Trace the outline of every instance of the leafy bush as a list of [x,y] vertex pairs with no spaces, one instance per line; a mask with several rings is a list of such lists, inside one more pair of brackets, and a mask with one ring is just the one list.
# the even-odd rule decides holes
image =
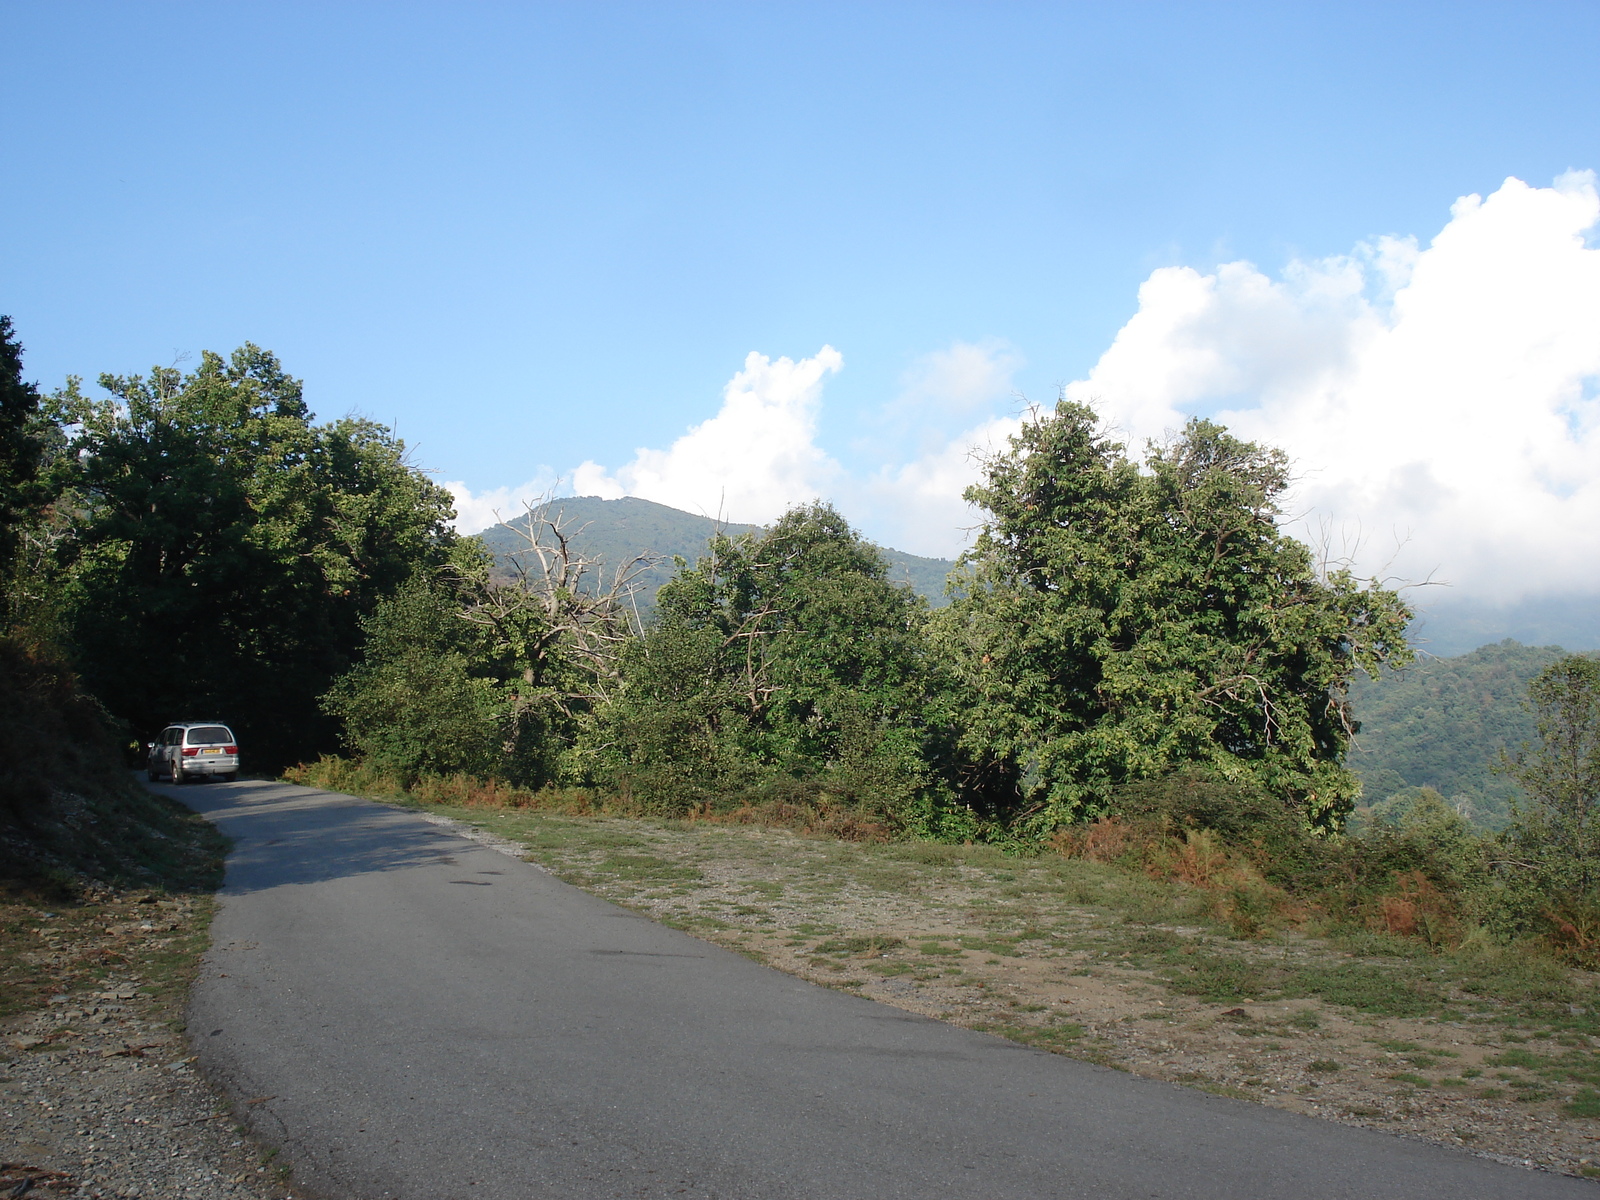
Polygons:
[[707,557],[681,570],[658,594],[658,619],[621,656],[621,690],[598,714],[593,734],[576,749],[592,778],[609,783],[647,811],[671,814],[800,806],[814,812],[852,811],[860,821],[888,829],[906,826],[933,785],[925,746],[929,743],[927,673],[919,627],[924,604],[907,588],[889,583],[882,557],[826,504],[796,507],[763,533],[713,539]]
[[1242,936],[1254,936],[1286,923],[1362,927],[1387,935],[1419,939],[1436,950],[1457,944],[1478,914],[1488,875],[1484,844],[1461,817],[1434,795],[1422,797],[1401,819],[1357,839],[1321,833],[1251,781],[1230,781],[1200,768],[1187,768],[1113,790],[1110,815],[1059,830],[1050,843],[1059,854],[1121,865],[1204,892],[1211,912]]
[[499,766],[503,741],[497,718],[494,682],[473,674],[470,629],[460,618],[446,585],[420,574],[402,587],[364,622],[365,660],[337,681],[323,702],[326,710],[343,721],[346,742],[377,772],[393,772],[404,778],[461,771],[485,774]]

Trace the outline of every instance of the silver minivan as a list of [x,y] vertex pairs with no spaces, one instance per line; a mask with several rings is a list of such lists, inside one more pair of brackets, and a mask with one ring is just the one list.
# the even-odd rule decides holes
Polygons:
[[175,784],[206,777],[231,781],[237,778],[239,767],[239,752],[236,739],[228,726],[215,722],[190,722],[173,724],[164,729],[158,739],[148,744],[147,773],[149,779],[168,778]]

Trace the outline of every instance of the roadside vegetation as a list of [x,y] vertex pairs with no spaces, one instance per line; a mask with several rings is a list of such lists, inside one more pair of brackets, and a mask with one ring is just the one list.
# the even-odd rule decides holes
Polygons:
[[[125,1195],[168,1185],[177,1177],[231,1168],[235,1195],[262,1195],[268,1174],[212,1111],[215,1102],[184,1066],[183,1006],[206,944],[213,890],[221,883],[225,839],[186,809],[137,785],[126,766],[128,728],[86,690],[55,622],[62,610],[44,599],[57,580],[30,576],[54,494],[41,478],[45,443],[37,394],[20,380],[20,357],[6,321],[0,320],[0,530],[15,569],[0,579],[0,608],[8,617],[0,633],[0,1099],[7,1111],[0,1181],[7,1194]],[[205,1163],[172,1164],[179,1146]],[[121,1152],[108,1158],[103,1149],[109,1137]]]
[[[1460,1022],[1499,1042],[1481,1066],[1579,1121],[1597,1102],[1585,972],[1600,966],[1600,664],[1586,656],[1492,654],[1497,704],[1514,684],[1528,705],[1522,728],[1454,751],[1449,796],[1414,784],[1419,727],[1396,723],[1369,796],[1350,764],[1368,699],[1414,667],[1403,595],[1318,556],[1279,530],[1291,464],[1203,419],[1136,454],[1107,435],[1092,409],[1065,401],[1034,413],[966,495],[984,516],[938,610],[891,576],[883,556],[826,503],[800,504],[765,529],[720,530],[695,557],[604,562],[588,557],[558,505],[536,506],[498,531],[520,543],[501,555],[450,530],[449,496],[415,467],[390,429],[358,419],[318,423],[277,358],[252,344],[183,370],[99,376],[100,399],[75,380],[47,396],[22,380],[21,347],[0,321],[0,709],[0,819],[21,888],[35,900],[99,884],[175,893],[214,885],[222,849],[214,834],[129,783],[143,740],[174,718],[227,719],[256,771],[501,822],[571,877],[675,919],[710,921],[704,847],[753,846],[850,867],[835,894],[889,897],[961,881],[963,900],[944,917],[794,919],[779,942],[805,970],[882,983],[920,974],[1068,955],[1084,970],[1129,971],[1176,1004],[1274,1005],[1285,1023],[1310,1003],[1388,1022]],[[1018,1003],[982,1018],[1012,1035],[1082,1052],[1096,1043]],[[1408,1059],[1412,1089],[1500,1087],[1439,1079]],[[1440,722],[1464,710],[1431,667]],[[616,853],[545,846],[552,835],[584,843],[618,837]],[[1335,1046],[1307,1080],[1343,1078]]]
[[[220,881],[223,841],[217,833],[183,809],[134,786],[124,765],[126,729],[85,686],[55,622],[63,609],[48,596],[53,572],[35,572],[39,550],[62,494],[47,479],[55,433],[36,389],[22,380],[21,348],[13,338],[9,320],[0,317],[0,547],[11,564],[0,583],[0,757],[0,901],[71,903],[88,889],[107,887],[207,892]],[[17,980],[6,990],[15,999]]]

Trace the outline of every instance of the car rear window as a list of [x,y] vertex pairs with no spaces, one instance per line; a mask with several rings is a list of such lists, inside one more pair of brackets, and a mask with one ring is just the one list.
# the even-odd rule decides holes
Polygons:
[[187,733],[187,745],[206,745],[218,743],[232,743],[234,739],[232,734],[226,727],[218,726],[192,727]]

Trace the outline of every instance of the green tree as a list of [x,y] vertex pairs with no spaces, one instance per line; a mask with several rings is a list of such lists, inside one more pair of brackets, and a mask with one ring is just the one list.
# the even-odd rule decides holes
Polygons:
[[765,532],[713,538],[708,554],[660,589],[657,620],[624,658],[623,691],[603,712],[599,739],[613,777],[669,807],[767,794],[845,804],[895,820],[927,785],[926,658],[921,626],[926,605],[906,587],[888,583],[883,559],[830,506],[813,504],[794,508]]
[[63,551],[74,572],[71,641],[87,687],[140,732],[184,716],[225,718],[237,724],[255,765],[272,767],[331,747],[336,731],[315,702],[359,648],[362,618],[418,568],[441,562],[451,540],[449,496],[406,462],[404,446],[380,425],[354,418],[314,426],[299,385],[269,352],[248,344],[226,359],[207,351],[195,372],[159,368],[147,376],[101,376],[107,400],[86,399],[76,379],[52,399],[53,412],[72,437],[54,470],[76,525]]
[[1500,754],[1536,737],[1534,717],[1526,704],[1529,683],[1544,669],[1566,654],[1558,646],[1527,647],[1508,639],[1453,658],[1422,658],[1402,672],[1386,672],[1376,681],[1358,677],[1351,688],[1351,700],[1362,725],[1358,745],[1349,762],[1363,780],[1363,805],[1379,805],[1392,796],[1423,786],[1435,788],[1480,828],[1492,831],[1505,826],[1519,789],[1513,777],[1495,770]]
[[474,627],[461,618],[466,603],[446,572],[436,576],[419,571],[363,622],[363,660],[336,681],[324,700],[324,708],[343,722],[345,743],[370,765],[412,779],[420,775],[465,772],[483,777],[504,774],[504,737],[501,682],[486,671]]
[[954,603],[934,616],[936,642],[956,675],[960,793],[978,809],[1026,837],[1103,810],[1114,787],[1190,764],[1204,765],[1224,779],[1252,780],[1319,829],[1337,828],[1359,788],[1342,761],[1356,726],[1345,697],[1353,672],[1410,660],[1403,630],[1411,614],[1393,591],[1359,584],[1346,569],[1318,574],[1308,547],[1278,531],[1279,503],[1290,479],[1283,453],[1236,439],[1211,421],[1193,420],[1171,444],[1150,446],[1142,468],[1101,432],[1092,409],[1065,401],[1023,426],[965,495],[989,514],[951,581]]
[[622,649],[633,637],[631,598],[638,573],[648,564],[640,558],[620,564],[608,574],[575,549],[562,517],[548,505],[535,507],[517,527],[522,546],[506,557],[510,579],[478,539],[462,539],[452,550],[451,561],[434,575],[416,577],[366,621],[363,661],[339,680],[325,698],[325,709],[344,721],[346,744],[366,761],[409,777],[460,771],[534,787],[555,781],[567,767],[569,751],[600,705],[615,693]]
[[1525,744],[1515,756],[1503,756],[1504,769],[1524,787],[1528,802],[1515,804],[1506,839],[1512,849],[1509,863],[1526,876],[1524,883],[1546,897],[1562,893],[1589,895],[1600,889],[1600,662],[1583,655],[1571,655],[1549,665],[1528,686],[1529,701],[1535,717],[1538,743]]
[[15,337],[11,317],[0,315],[0,566],[10,566],[17,554],[22,523],[37,514],[49,494],[40,486],[39,471],[43,446],[40,424],[41,400],[37,387],[22,378],[22,347]]

